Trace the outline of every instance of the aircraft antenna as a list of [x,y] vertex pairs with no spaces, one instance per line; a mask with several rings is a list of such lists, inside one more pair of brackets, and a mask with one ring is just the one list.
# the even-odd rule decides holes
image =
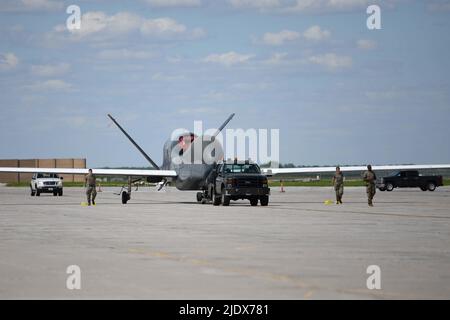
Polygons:
[[213,136],[214,137],[215,137],[222,131],[235,115],[235,113],[234,113],[230,115],[227,119],[218,129]]

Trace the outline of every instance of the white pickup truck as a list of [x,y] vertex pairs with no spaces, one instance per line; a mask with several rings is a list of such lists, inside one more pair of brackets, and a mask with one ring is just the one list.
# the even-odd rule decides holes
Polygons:
[[56,174],[44,173],[34,173],[30,185],[31,192],[31,196],[40,196],[41,193],[53,193],[54,196],[63,196],[63,185],[62,180],[64,179]]

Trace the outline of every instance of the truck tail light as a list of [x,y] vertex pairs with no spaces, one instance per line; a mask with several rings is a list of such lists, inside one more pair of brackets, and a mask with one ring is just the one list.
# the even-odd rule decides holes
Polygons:
[[268,179],[266,178],[262,180],[261,181],[263,189],[264,188],[268,187]]

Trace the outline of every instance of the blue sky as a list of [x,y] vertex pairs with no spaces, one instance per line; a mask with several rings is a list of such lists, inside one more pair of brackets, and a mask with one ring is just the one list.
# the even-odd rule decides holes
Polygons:
[[[109,1],[1,0],[0,7],[0,158],[61,157],[86,157],[90,166],[141,166],[148,165],[105,116],[110,112],[157,162],[161,162],[163,144],[175,128],[193,128],[193,120],[204,120],[204,127],[217,127],[232,112],[236,113],[230,128],[280,128],[280,161],[307,165],[346,164],[449,163],[450,81],[450,1],[440,0],[423,1],[405,0],[370,1],[362,0],[165,0]],[[66,28],[66,7],[72,4],[80,6],[82,15],[81,30],[72,34]],[[375,2],[381,7],[382,30],[367,30],[366,7]]]

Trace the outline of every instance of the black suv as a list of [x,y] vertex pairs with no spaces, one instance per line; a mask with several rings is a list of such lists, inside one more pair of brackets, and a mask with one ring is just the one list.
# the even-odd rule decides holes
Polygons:
[[221,204],[224,206],[228,206],[231,200],[235,201],[241,199],[249,199],[252,206],[256,206],[260,200],[261,206],[267,206],[269,202],[270,189],[268,186],[268,179],[261,171],[258,165],[248,161],[244,162],[233,161],[217,164],[207,179],[207,185],[208,187],[207,194],[214,205],[217,206]]

